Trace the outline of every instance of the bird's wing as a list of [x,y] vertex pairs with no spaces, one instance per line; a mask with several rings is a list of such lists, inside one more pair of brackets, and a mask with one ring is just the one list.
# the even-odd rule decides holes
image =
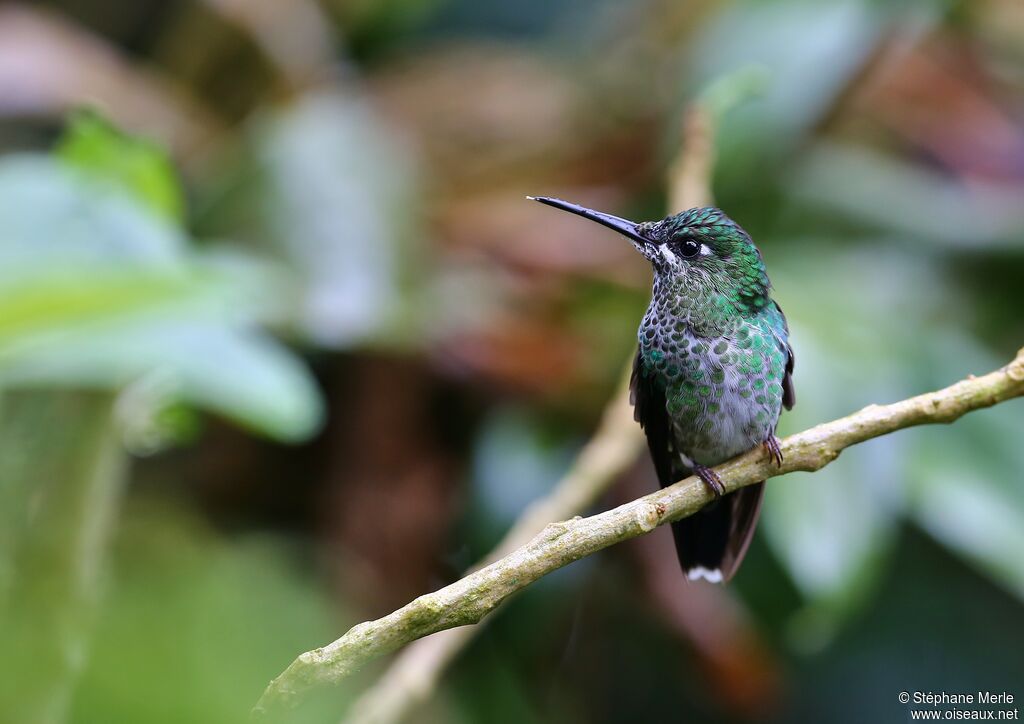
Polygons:
[[782,402],[785,409],[790,410],[794,407],[796,400],[795,389],[792,376],[794,371],[795,359],[794,353],[791,346],[786,343],[787,359],[783,381],[783,395]]
[[789,341],[789,332],[788,323],[782,310],[778,303],[772,300],[781,322],[782,328],[782,334],[775,333],[777,341],[784,346],[787,356],[782,384],[783,391],[782,404],[786,410],[791,410],[796,402],[795,390],[793,382],[793,374],[795,363],[795,356]]
[[683,477],[684,470],[680,470],[679,457],[675,450],[672,432],[672,426],[667,412],[664,388],[659,384],[652,373],[646,369],[641,352],[638,350],[634,361],[630,384],[630,400],[634,408],[634,418],[645,431],[649,449],[661,486],[665,487],[672,484]]

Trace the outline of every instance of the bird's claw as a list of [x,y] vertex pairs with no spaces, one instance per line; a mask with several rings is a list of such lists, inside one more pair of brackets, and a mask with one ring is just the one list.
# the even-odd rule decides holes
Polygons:
[[700,465],[694,467],[694,473],[710,488],[716,498],[722,497],[726,492],[725,487],[721,479],[713,469]]
[[778,467],[781,467],[784,459],[778,438],[773,435],[766,439],[762,444],[765,449],[768,453],[771,459],[775,462]]

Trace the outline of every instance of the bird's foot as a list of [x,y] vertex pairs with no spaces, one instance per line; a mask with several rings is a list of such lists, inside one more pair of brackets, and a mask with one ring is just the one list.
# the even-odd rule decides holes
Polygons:
[[694,473],[710,488],[716,498],[722,497],[726,491],[723,483],[717,473],[711,468],[698,464],[693,467]]
[[777,466],[781,467],[784,457],[780,445],[779,439],[772,434],[768,439],[763,442],[762,445],[768,453],[771,459],[775,462]]

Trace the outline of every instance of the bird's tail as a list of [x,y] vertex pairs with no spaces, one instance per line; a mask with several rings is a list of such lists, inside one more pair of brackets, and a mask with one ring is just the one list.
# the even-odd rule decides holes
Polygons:
[[760,513],[765,486],[763,481],[728,494],[694,514],[672,524],[672,529],[679,561],[689,580],[704,579],[714,583],[726,582],[733,576],[742,561],[752,539]]

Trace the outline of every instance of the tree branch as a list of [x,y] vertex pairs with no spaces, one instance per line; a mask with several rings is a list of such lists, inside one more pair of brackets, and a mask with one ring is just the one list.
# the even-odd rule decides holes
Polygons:
[[[700,479],[692,476],[669,487],[594,516],[549,524],[533,540],[497,561],[444,588],[420,597],[384,618],[358,624],[333,643],[300,655],[266,690],[253,711],[257,716],[295,703],[312,686],[338,682],[372,660],[424,636],[453,627],[476,623],[510,596],[545,575],[608,546],[648,533],[658,526],[693,514],[713,498]],[[941,390],[887,405],[870,405],[859,412],[788,437],[781,442],[785,461],[777,467],[760,447],[715,468],[728,492],[770,477],[796,471],[813,472],[834,461],[845,448],[905,428],[924,424],[951,423],[966,413],[1024,395],[1024,347],[1009,365],[983,376],[969,378]]]

